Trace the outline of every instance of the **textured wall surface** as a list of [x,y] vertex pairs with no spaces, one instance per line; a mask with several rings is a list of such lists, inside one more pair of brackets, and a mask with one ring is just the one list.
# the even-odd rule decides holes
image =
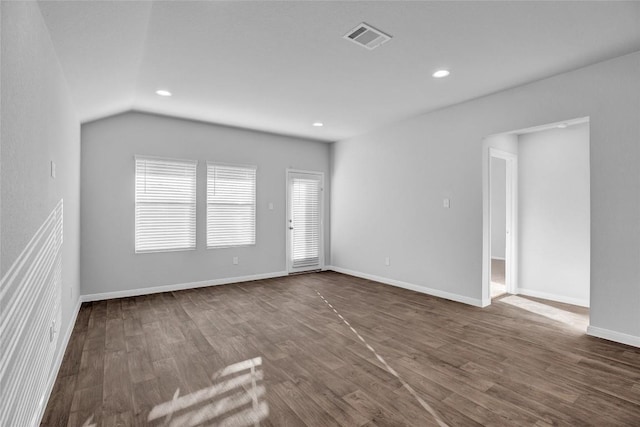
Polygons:
[[518,181],[519,215],[519,288],[548,298],[589,306],[590,285],[590,199],[589,176],[589,125],[585,123],[563,129],[555,129],[521,135],[519,139],[519,177]]
[[[25,248],[60,200],[64,198],[64,211],[61,288],[57,290],[61,296],[61,324],[57,325],[56,354],[62,354],[63,337],[71,325],[80,292],[79,272],[80,190],[79,186],[80,168],[80,126],[68,94],[67,85],[36,2],[2,2],[1,85],[1,128],[0,251],[1,273],[3,277],[17,261]],[[51,161],[56,162],[56,178],[51,178]],[[32,396],[37,402],[43,396]],[[3,303],[2,310],[9,309]]]
[[[285,172],[287,168],[311,170],[325,173],[325,237],[325,260],[329,262],[329,221],[328,212],[329,190],[329,144],[160,116],[132,112],[85,124],[82,128],[82,279],[84,294],[95,294],[211,280],[282,272],[286,270],[285,256]],[[138,155],[198,160],[197,183],[197,249],[192,251],[134,254],[134,158]],[[206,249],[206,161],[257,166],[256,245],[232,248]],[[239,265],[232,265],[232,258],[239,257]],[[269,203],[273,203],[274,210],[268,209]]]

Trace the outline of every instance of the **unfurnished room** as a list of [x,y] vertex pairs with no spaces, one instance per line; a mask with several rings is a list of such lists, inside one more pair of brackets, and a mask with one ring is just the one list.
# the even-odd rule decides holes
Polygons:
[[362,427],[385,426],[640,426],[640,1],[1,1],[0,6],[0,427],[228,426]]

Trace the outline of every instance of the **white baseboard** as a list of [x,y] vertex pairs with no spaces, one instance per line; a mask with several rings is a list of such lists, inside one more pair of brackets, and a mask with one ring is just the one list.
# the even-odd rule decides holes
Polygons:
[[418,292],[425,294],[459,302],[478,307],[484,307],[482,299],[477,299],[436,289],[429,288],[422,286],[392,279],[360,272],[334,266],[327,266],[326,269],[345,274],[370,280]]
[[79,297],[65,334],[55,356],[53,364],[53,368],[48,378],[45,393],[38,409],[38,413],[35,419],[38,422],[34,425],[40,425],[48,402],[52,392],[60,369],[62,365],[63,358],[69,343],[77,318],[82,302],[82,298]]
[[589,325],[587,329],[587,333],[588,335],[628,345],[636,347],[640,347],[640,337],[610,330],[597,327]]
[[554,301],[584,307],[589,307],[589,300],[582,299],[569,297],[528,289],[522,288],[517,288],[517,294]]
[[141,288],[110,292],[84,295],[81,297],[83,302],[87,302],[128,297],[144,295],[190,289],[212,286],[216,286],[265,279],[287,276],[289,273],[285,271],[279,271],[281,272],[266,273],[253,275],[233,277],[195,282]]

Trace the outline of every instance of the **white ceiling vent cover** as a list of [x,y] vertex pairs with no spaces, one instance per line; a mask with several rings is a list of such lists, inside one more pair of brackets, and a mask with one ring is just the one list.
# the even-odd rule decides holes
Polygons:
[[370,50],[372,50],[390,40],[391,36],[386,34],[379,30],[365,23],[361,23],[342,37],[353,42]]

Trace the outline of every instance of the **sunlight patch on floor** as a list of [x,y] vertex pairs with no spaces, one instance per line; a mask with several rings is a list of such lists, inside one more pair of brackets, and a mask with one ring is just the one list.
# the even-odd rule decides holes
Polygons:
[[502,295],[507,293],[506,292],[506,287],[504,283],[500,283],[492,281],[491,284],[491,297],[492,299]]
[[262,367],[262,357],[258,357],[230,365],[219,371],[211,377],[214,385],[180,397],[180,389],[176,390],[172,400],[156,405],[149,414],[148,421],[158,421],[159,425],[171,427],[195,426],[212,422],[219,426],[231,426],[235,427],[258,426],[260,421],[266,418],[269,413],[268,405],[264,398],[266,394],[266,387],[261,384],[264,378]]
[[94,418],[94,415],[92,415],[83,423],[82,427],[97,427],[97,424],[93,422]]
[[500,299],[499,302],[508,304],[515,307],[531,312],[562,323],[584,333],[586,331],[588,324],[588,315],[576,313],[536,301],[515,295],[510,295]]

